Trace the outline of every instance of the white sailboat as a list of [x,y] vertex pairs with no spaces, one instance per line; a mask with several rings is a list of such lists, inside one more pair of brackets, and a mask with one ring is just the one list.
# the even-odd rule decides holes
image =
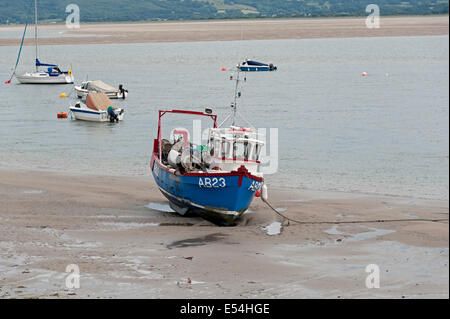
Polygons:
[[[23,84],[74,84],[74,78],[73,74],[71,70],[67,71],[61,71],[57,65],[53,64],[40,63],[38,56],[38,25],[37,4],[37,0],[35,0],[35,50],[36,54],[35,65],[36,67],[35,72],[27,72],[23,74],[19,75],[15,75],[18,81]],[[46,67],[46,69],[40,70],[39,67]]]

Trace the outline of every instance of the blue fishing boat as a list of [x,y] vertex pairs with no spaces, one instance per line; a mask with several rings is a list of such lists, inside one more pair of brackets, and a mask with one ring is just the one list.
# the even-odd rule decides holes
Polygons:
[[[255,138],[255,131],[240,127],[218,128],[216,122],[217,116],[202,112],[175,110],[159,111],[158,138],[154,140],[154,148],[150,166],[155,180],[161,192],[169,201],[171,208],[182,215],[198,215],[216,224],[223,226],[231,226],[247,210],[255,196],[260,190],[264,181],[262,174],[258,172],[259,155],[263,142]],[[172,142],[161,137],[161,121],[164,116],[169,114],[185,114],[211,118],[213,126],[209,130],[208,145],[202,145],[198,147],[186,139],[189,135],[187,131],[177,130],[173,131],[175,138]]]
[[[212,109],[207,109],[203,112],[182,110],[159,110],[158,133],[154,143],[150,167],[157,185],[162,193],[169,201],[171,208],[182,215],[196,215],[222,226],[232,226],[241,215],[247,211],[254,197],[261,197],[266,198],[267,193],[262,172],[260,170],[260,154],[264,145],[265,136],[246,120],[250,127],[244,127],[236,124],[237,116],[244,117],[237,111],[237,103],[241,95],[240,86],[247,80],[241,81],[240,76],[242,70],[238,67],[236,76],[230,78],[236,81],[234,101],[231,105],[232,112],[218,126],[217,115],[212,114]],[[162,119],[170,115],[180,115],[193,116],[212,121],[206,130],[207,138],[205,145],[197,145],[191,141],[189,131],[183,128],[173,129],[169,137],[163,138]],[[230,120],[230,126],[224,126]]]
[[269,71],[276,71],[277,67],[272,64],[267,64],[255,61],[249,60],[247,60],[238,65],[238,69],[243,72],[250,72]]

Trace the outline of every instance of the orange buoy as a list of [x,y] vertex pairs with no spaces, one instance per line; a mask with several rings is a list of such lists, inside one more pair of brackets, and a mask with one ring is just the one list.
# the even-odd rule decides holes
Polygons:
[[61,112],[57,113],[57,118],[67,118],[67,113],[65,112]]
[[228,70],[224,67],[220,70],[224,71]]
[[259,198],[261,195],[261,190],[259,190],[255,192],[255,197]]
[[363,71],[362,76],[367,76],[367,74],[368,73],[364,72]]

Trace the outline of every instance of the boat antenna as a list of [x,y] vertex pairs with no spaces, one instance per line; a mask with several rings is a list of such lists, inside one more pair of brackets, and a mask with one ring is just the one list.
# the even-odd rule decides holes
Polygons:
[[[37,4],[37,0],[33,1],[35,2],[35,51],[36,61],[38,58],[38,17]],[[38,70],[38,66],[36,62],[36,73]]]

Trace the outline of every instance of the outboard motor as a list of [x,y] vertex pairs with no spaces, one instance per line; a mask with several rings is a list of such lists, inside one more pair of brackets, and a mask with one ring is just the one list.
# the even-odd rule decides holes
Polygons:
[[115,109],[111,106],[109,106],[107,110],[107,112],[109,116],[110,122],[112,123],[116,121],[118,122],[119,120],[118,116],[114,110]]
[[126,94],[124,94],[128,92],[128,90],[124,89],[122,84],[120,84],[119,87],[119,91],[122,95],[123,100],[124,99],[126,98]]

